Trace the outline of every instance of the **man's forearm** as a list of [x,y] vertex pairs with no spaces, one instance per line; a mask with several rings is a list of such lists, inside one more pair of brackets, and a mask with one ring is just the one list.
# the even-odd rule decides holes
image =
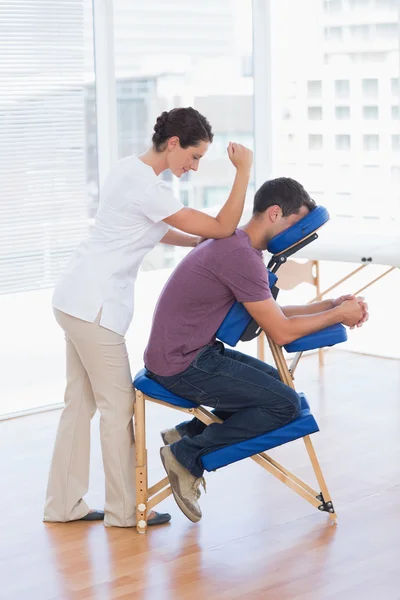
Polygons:
[[282,332],[281,332],[284,339],[281,345],[283,345],[304,336],[321,330],[332,325],[342,322],[341,310],[339,306],[316,314],[307,314],[291,316],[287,319],[286,326]]
[[293,305],[281,307],[281,309],[285,316],[288,318],[295,316],[308,315],[312,315],[325,312],[333,308],[333,301],[330,299],[318,302],[314,302],[310,304],[302,305]]

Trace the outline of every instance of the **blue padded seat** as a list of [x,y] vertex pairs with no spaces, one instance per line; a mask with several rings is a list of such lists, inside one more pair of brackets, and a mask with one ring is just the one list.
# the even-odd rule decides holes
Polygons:
[[[255,437],[212,452],[202,457],[203,467],[208,471],[214,470],[258,453],[265,451],[319,431],[318,426],[310,410],[306,397],[300,392],[301,404],[301,411],[299,417],[287,425],[260,436]],[[134,382],[135,388],[152,398],[160,400],[170,405],[185,408],[195,408],[199,406],[197,403],[187,400],[172,393],[146,375],[146,368],[137,373]]]
[[322,348],[331,346],[347,341],[347,332],[345,327],[341,324],[337,324],[314,333],[302,337],[284,346],[285,350],[290,353],[294,353],[304,351]]
[[279,254],[288,248],[314,232],[327,222],[330,217],[326,208],[322,206],[317,206],[316,208],[289,228],[274,237],[269,243],[267,249],[272,254]]
[[133,384],[134,383],[135,388],[141,391],[145,394],[151,397],[175,406],[185,408],[195,408],[200,406],[196,403],[176,395],[169,391],[158,383],[147,376],[147,369],[144,368],[136,374]]

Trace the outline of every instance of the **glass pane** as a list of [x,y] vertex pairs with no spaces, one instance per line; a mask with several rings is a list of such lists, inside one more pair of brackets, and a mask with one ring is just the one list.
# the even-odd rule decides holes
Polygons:
[[86,234],[97,200],[97,152],[95,95],[93,63],[92,6],[89,0],[69,2],[58,0],[37,2],[0,2],[0,36],[7,49],[2,55],[0,74],[0,175],[1,183],[0,224],[0,365],[0,416],[62,402],[64,383],[64,341],[52,314],[51,299],[53,288],[75,247]]
[[[400,213],[399,44],[399,0],[283,0],[270,3],[272,12],[273,120],[274,125],[273,162],[274,174],[293,176],[302,183],[317,202],[327,207],[332,219],[325,231],[331,245],[327,252],[334,257],[334,240],[337,232],[341,248],[348,242],[351,248],[360,241],[361,258],[361,240],[367,240],[372,250],[380,244],[396,253],[395,235],[400,231]],[[399,324],[390,317],[397,312],[400,273],[396,270],[391,280],[385,278],[364,291],[371,308],[371,319],[367,330],[352,335],[343,349],[357,349],[367,353],[398,356],[398,350],[393,342],[399,336]],[[328,287],[359,265],[334,263],[333,259],[320,265]],[[361,286],[356,282],[342,284],[339,294],[353,291],[374,278],[367,268]],[[284,301],[290,303],[299,301],[293,289]],[[376,266],[376,276],[385,271],[387,266]],[[321,231],[321,254],[323,250],[325,233]],[[297,140],[294,146],[288,143],[289,139]]]
[[[208,118],[213,129],[214,140],[197,173],[191,171],[185,179],[169,178],[176,194],[180,194],[185,204],[215,214],[228,197],[233,181],[234,173],[226,152],[229,141],[235,141],[253,148],[252,11],[252,0],[207,0],[189,5],[183,0],[176,0],[166,3],[162,0],[152,0],[142,3],[125,0],[114,0],[115,69],[117,82],[118,134],[119,157],[143,152],[150,146],[155,120],[162,111],[181,106],[193,106]],[[188,249],[175,248],[166,250],[162,245],[150,253],[143,262],[143,270],[153,270],[171,266],[184,256]]]

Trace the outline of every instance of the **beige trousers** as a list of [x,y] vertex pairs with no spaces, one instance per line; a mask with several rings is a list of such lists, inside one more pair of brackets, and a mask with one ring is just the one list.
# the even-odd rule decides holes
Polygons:
[[125,340],[123,336],[99,326],[100,313],[94,323],[86,322],[54,309],[55,317],[65,333],[67,366],[67,384],[65,394],[65,405],[60,418],[50,470],[44,514],[44,520],[62,522],[78,519],[86,515],[90,509],[82,497],[87,493],[89,484],[90,440],[90,422],[97,408],[100,412],[100,433],[105,479],[105,525],[127,527],[136,525],[135,506],[135,456],[133,430],[134,392]]

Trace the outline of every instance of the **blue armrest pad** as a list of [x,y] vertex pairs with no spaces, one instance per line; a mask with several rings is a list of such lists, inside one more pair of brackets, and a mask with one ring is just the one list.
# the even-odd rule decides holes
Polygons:
[[310,411],[308,403],[304,395],[300,393],[301,403],[301,412],[298,418],[286,425],[260,436],[243,441],[214,451],[208,454],[202,455],[202,464],[207,471],[211,471],[222,467],[232,463],[287,443],[319,431],[316,421]]
[[[232,306],[219,328],[216,334],[216,338],[232,347],[236,346],[246,328],[252,320],[252,318],[243,305],[243,304],[236,301]],[[278,278],[276,274],[268,270],[269,285],[271,290],[272,289]]]
[[347,332],[345,327],[339,323],[317,332],[298,339],[284,346],[285,350],[290,353],[311,350],[335,345],[336,344],[344,342],[347,340]]
[[220,326],[216,334],[216,338],[232,347],[236,346],[241,336],[252,319],[252,318],[245,308],[242,303],[235,302],[232,306],[224,320]]
[[272,254],[278,254],[283,251],[292,246],[314,232],[329,220],[330,216],[326,208],[322,206],[317,206],[314,210],[300,220],[289,228],[276,236],[269,242],[267,249]]

